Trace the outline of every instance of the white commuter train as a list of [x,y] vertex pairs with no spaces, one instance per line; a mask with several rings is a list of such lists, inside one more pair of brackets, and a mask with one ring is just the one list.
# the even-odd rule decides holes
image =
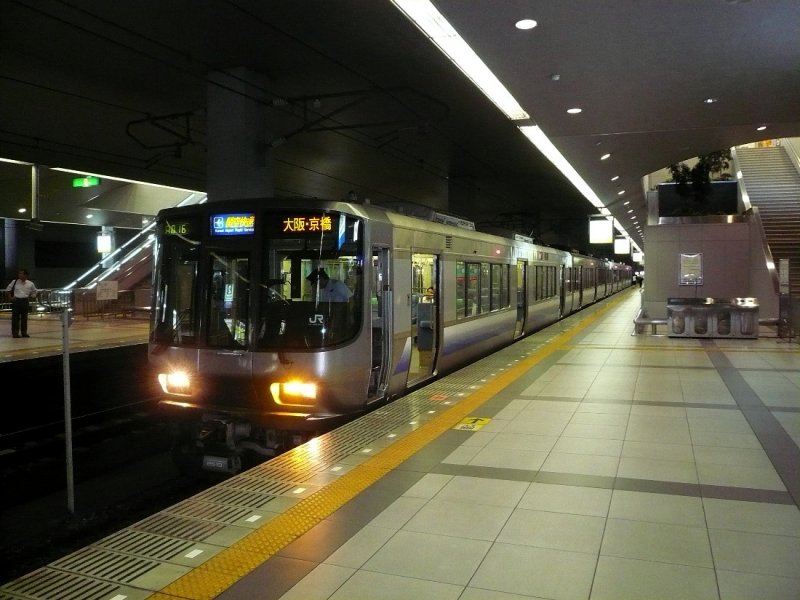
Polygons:
[[[163,210],[158,215],[149,357],[165,395],[159,404],[169,411],[180,431],[175,455],[183,465],[235,474],[253,460],[262,460],[342,421],[402,395],[437,376],[449,373],[632,284],[631,266],[539,245],[518,236],[513,239],[407,216],[372,205],[320,200],[271,198],[215,202]],[[348,287],[349,293],[330,300],[321,284],[312,285],[309,275],[320,270]]]

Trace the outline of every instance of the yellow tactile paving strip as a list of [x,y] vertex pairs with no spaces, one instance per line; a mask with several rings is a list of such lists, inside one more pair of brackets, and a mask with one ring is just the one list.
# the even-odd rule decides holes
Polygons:
[[243,539],[150,597],[156,600],[211,600],[283,548],[316,525],[391,471],[417,451],[460,422],[487,401],[549,355],[564,348],[578,333],[621,302],[621,298],[612,298],[591,314],[544,345],[531,356],[521,361],[419,428],[385,449],[264,525]]

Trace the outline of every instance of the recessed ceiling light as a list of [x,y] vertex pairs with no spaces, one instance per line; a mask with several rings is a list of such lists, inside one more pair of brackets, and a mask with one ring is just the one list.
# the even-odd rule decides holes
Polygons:
[[627,201],[627,199],[624,203],[625,206],[629,205],[630,201]]
[[718,102],[718,99],[713,97],[708,97],[703,100],[704,103],[709,104],[715,103]]
[[515,24],[515,27],[522,30],[528,30],[537,27],[537,21],[530,19],[522,19]]
[[613,177],[612,176],[611,181],[615,181],[620,178],[619,177],[617,174],[616,176]]
[[572,114],[578,114],[582,112],[582,109],[577,107],[573,108],[571,108],[567,110],[567,113]]
[[85,218],[89,219],[93,218],[94,215],[92,214],[87,214]]
[[607,154],[602,155],[600,159],[601,160],[606,160],[611,157],[611,154],[609,153],[605,153]]
[[[618,193],[618,195],[623,195],[625,192],[625,190],[620,190]],[[626,203],[627,205],[627,202]]]
[[19,208],[18,211],[18,213],[23,213],[27,212],[27,209],[25,208]]
[[766,129],[767,127],[766,125],[762,125],[756,128],[757,131],[762,131]]

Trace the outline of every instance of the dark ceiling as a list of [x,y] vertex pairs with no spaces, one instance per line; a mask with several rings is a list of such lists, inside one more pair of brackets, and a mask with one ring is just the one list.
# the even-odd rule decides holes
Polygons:
[[[586,221],[596,210],[527,139],[389,0],[3,0],[0,24],[0,157],[203,191],[207,188],[209,74],[221,72],[253,74],[266,116],[265,157],[270,157],[275,194],[346,198],[351,191],[378,204],[410,202],[532,234],[548,242],[585,248]],[[554,143],[641,248],[647,213],[643,177],[679,160],[759,139],[800,136],[800,3],[796,0],[620,0],[434,0],[434,4]],[[43,196],[86,207],[92,196],[57,193],[66,175],[50,175],[43,180]],[[10,185],[21,169],[3,166],[0,205],[27,193],[26,184]],[[538,26],[527,32],[514,28],[520,18],[536,19]],[[574,106],[584,109],[579,115],[566,114]]]

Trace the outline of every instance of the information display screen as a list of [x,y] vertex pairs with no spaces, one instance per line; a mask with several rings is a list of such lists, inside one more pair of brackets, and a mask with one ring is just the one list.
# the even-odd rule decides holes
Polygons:
[[227,213],[211,215],[211,236],[225,236],[252,235],[255,231],[255,224],[256,218],[255,213]]

